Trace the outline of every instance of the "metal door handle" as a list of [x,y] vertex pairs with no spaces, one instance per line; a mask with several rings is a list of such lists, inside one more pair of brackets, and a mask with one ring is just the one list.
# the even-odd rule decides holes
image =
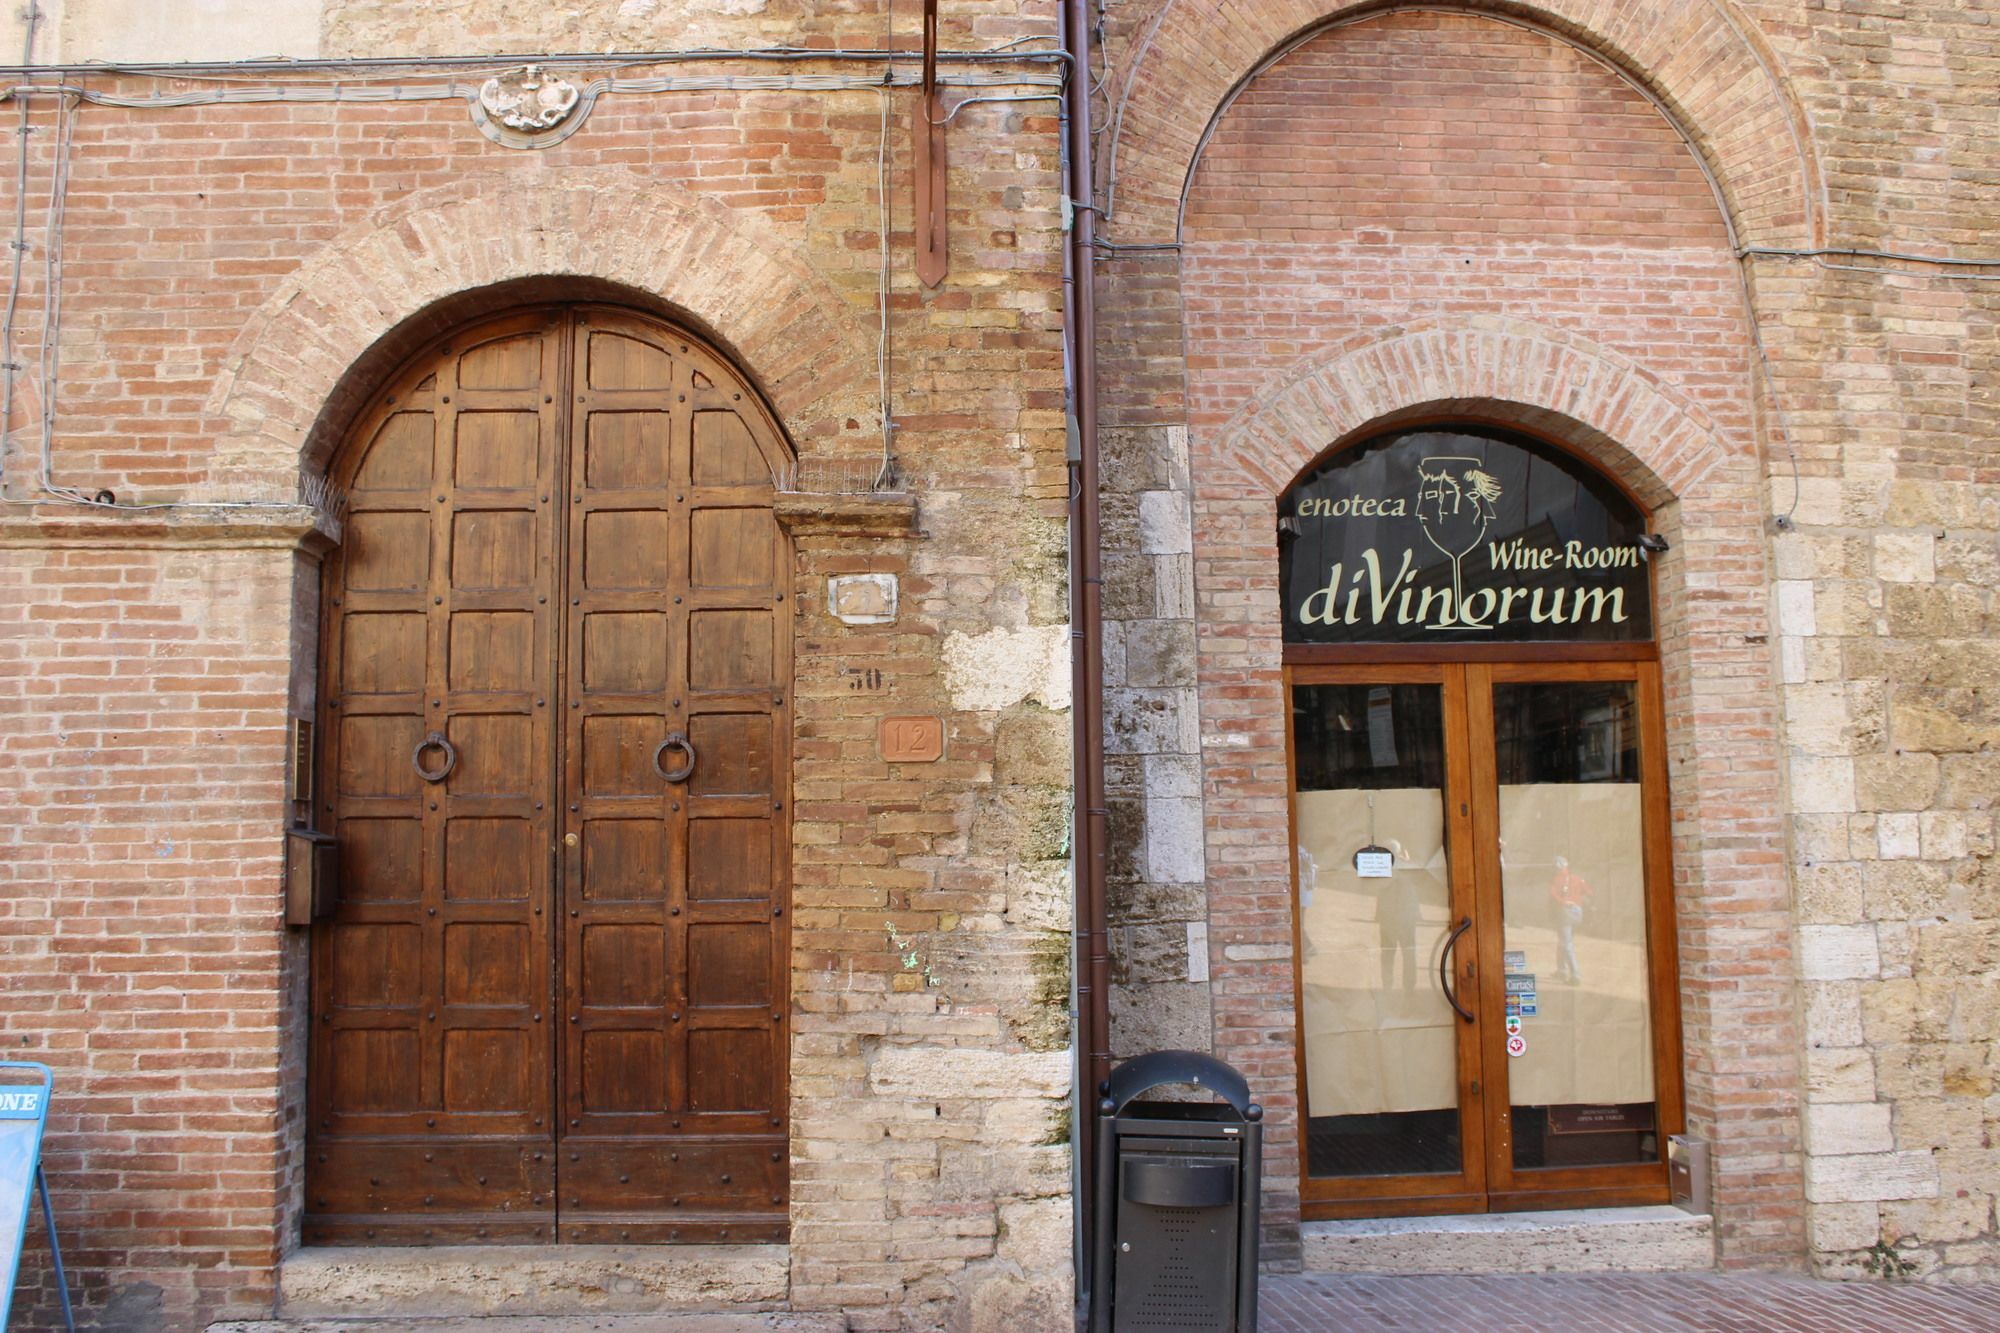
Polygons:
[[[433,731],[417,744],[412,753],[412,764],[418,776],[428,783],[442,782],[455,768],[458,756],[456,749],[442,732]],[[425,751],[431,749],[442,749],[445,761],[441,767],[434,770],[426,768],[424,760]]]
[[1464,1022],[1470,1024],[1475,1021],[1474,1014],[1461,1005],[1450,981],[1450,961],[1454,953],[1457,940],[1472,926],[1472,919],[1467,915],[1448,936],[1440,956],[1439,969],[1440,985],[1447,1000]]
[[[689,738],[682,732],[671,732],[659,745],[652,755],[652,764],[657,774],[667,783],[680,783],[686,781],[692,774],[696,765],[696,752]],[[671,771],[662,765],[663,756],[669,748],[681,750],[685,757],[684,762]]]

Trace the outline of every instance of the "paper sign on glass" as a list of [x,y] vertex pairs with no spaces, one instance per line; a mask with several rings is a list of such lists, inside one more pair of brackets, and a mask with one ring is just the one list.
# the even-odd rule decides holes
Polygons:
[[1393,873],[1393,853],[1386,850],[1361,850],[1355,854],[1355,864],[1357,876],[1361,878],[1391,878]]

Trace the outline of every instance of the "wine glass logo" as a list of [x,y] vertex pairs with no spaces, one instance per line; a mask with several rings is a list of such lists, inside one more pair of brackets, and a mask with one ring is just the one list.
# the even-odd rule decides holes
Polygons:
[[1452,605],[1454,613],[1463,605],[1462,560],[1485,536],[1496,515],[1493,504],[1503,492],[1497,477],[1483,470],[1480,459],[1464,457],[1424,457],[1418,463],[1417,517],[1427,540],[1452,561]]

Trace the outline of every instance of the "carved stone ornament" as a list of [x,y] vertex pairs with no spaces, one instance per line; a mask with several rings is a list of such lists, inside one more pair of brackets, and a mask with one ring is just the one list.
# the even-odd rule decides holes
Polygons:
[[508,128],[527,133],[550,129],[561,123],[578,104],[579,90],[560,76],[545,73],[535,64],[522,69],[488,79],[480,89],[480,104],[492,118]]

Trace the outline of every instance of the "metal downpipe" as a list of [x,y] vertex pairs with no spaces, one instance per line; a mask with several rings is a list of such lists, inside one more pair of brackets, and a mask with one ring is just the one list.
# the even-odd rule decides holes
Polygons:
[[1074,823],[1076,990],[1080,1023],[1076,1096],[1079,1236],[1077,1267],[1079,1298],[1092,1288],[1089,1255],[1099,1200],[1095,1196],[1096,1090],[1110,1073],[1106,867],[1106,808],[1103,737],[1102,557],[1093,278],[1096,221],[1089,82],[1089,27],[1084,0],[1064,0],[1062,40],[1071,62],[1066,90],[1068,175],[1065,185],[1073,216],[1065,267],[1067,308],[1065,327],[1072,378],[1070,407],[1075,419],[1076,451],[1070,467],[1071,615],[1075,793]]

